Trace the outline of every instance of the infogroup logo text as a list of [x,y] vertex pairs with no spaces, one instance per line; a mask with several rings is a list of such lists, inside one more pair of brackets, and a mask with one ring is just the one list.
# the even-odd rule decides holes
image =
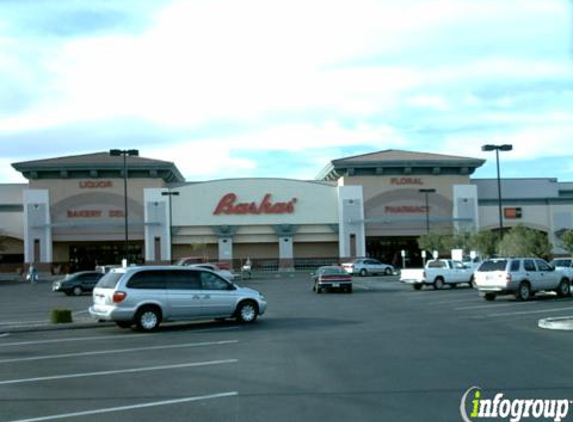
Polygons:
[[460,412],[464,422],[474,422],[488,418],[501,420],[506,419],[512,422],[519,422],[523,419],[531,420],[532,419],[559,422],[565,419],[569,412],[570,406],[573,402],[567,399],[513,399],[505,398],[503,393],[495,393],[493,397],[488,399],[484,398],[481,388],[474,386],[467,390],[462,397],[460,405]]

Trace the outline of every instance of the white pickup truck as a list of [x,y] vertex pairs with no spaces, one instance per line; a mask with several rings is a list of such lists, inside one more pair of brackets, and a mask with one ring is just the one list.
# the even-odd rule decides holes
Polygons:
[[436,289],[440,289],[447,285],[454,287],[459,284],[467,284],[473,287],[473,268],[469,268],[460,261],[445,259],[439,259],[435,260],[431,260],[427,262],[425,268],[415,269],[401,269],[400,281],[407,284],[411,284],[415,290],[419,290],[425,285],[432,286]]

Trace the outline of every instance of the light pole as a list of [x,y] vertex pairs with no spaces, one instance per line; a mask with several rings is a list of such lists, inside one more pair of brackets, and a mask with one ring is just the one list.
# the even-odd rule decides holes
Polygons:
[[135,149],[126,150],[116,149],[111,149],[109,152],[110,156],[123,156],[123,168],[124,190],[124,230],[125,234],[124,249],[124,258],[127,266],[128,258],[128,245],[129,241],[128,226],[128,205],[127,184],[127,180],[128,176],[127,171],[127,156],[139,156],[139,151]]
[[501,183],[500,172],[499,155],[499,151],[511,151],[513,148],[511,144],[494,145],[490,144],[482,145],[482,151],[494,151],[495,149],[496,155],[497,179],[498,193],[498,200],[499,222],[499,232],[500,242],[503,238],[503,225],[502,204]]
[[173,236],[172,215],[172,197],[175,196],[179,196],[179,192],[178,191],[174,191],[168,190],[169,191],[164,191],[160,194],[163,196],[168,196],[169,216],[169,222],[170,244],[170,259],[173,260],[172,254],[173,240]]
[[426,222],[426,231],[428,235],[430,232],[430,228],[429,207],[429,194],[431,193],[435,193],[437,189],[429,188],[427,189],[419,189],[419,192],[425,194],[425,202]]

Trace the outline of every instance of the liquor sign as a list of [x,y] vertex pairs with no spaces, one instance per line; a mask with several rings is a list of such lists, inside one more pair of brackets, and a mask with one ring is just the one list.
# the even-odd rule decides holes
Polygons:
[[507,219],[521,219],[522,217],[522,208],[520,207],[506,207],[508,208],[504,208],[504,217]]
[[228,193],[221,198],[212,215],[219,215],[223,214],[228,215],[240,215],[251,214],[255,215],[266,214],[292,214],[295,210],[295,205],[297,202],[297,198],[293,198],[287,202],[272,202],[272,194],[267,193],[260,202],[238,202],[236,193]]

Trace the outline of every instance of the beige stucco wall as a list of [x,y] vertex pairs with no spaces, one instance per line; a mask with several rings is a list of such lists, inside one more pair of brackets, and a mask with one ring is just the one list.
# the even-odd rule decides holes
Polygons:
[[344,176],[339,181],[339,185],[362,185],[364,194],[364,211],[366,222],[366,236],[371,237],[416,236],[426,233],[426,194],[419,192],[420,189],[436,189],[435,193],[428,193],[428,200],[430,219],[435,220],[431,225],[431,231],[449,232],[453,229],[452,222],[443,222],[452,218],[453,214],[453,185],[470,184],[469,175],[414,175],[394,176],[374,175],[372,176]]

